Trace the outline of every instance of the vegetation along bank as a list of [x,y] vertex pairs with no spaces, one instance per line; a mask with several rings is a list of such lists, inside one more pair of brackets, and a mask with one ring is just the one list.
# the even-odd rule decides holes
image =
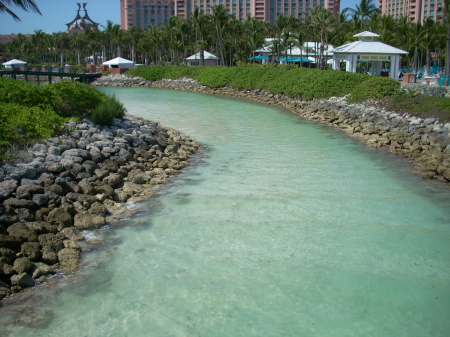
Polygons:
[[290,70],[286,69],[255,67],[169,67],[139,67],[127,72],[130,77],[127,83],[126,76],[113,77],[109,76],[99,79],[95,85],[120,86],[148,86],[209,93],[279,105],[303,117],[340,128],[350,135],[358,138],[369,146],[381,148],[406,158],[416,166],[418,174],[425,178],[436,179],[446,183],[450,182],[450,101],[448,89],[443,87],[410,86],[402,87],[399,82],[388,78],[376,77],[352,73],[301,68]]
[[155,195],[158,187],[187,165],[187,158],[200,148],[200,144],[191,140],[175,130],[164,127],[160,124],[125,114],[125,108],[114,98],[109,98],[93,87],[84,84],[63,82],[42,87],[8,79],[0,79],[0,94],[4,99],[0,104],[0,147],[2,151],[0,173],[0,299],[27,287],[47,281],[47,276],[59,272],[74,272],[80,267],[80,253],[84,246],[78,242],[85,239],[82,230],[97,229],[114,220],[130,215],[131,211],[123,205],[126,201],[147,199]]

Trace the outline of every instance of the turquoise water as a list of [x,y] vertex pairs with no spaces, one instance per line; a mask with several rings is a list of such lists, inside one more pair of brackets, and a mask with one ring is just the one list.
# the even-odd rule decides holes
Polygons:
[[106,245],[95,252],[85,255],[85,267],[76,278],[60,283],[61,291],[53,290],[36,294],[38,298],[51,298],[39,307],[54,314],[42,327],[8,326],[11,336],[354,336],[450,336],[450,190],[432,181],[426,181],[412,174],[413,168],[403,160],[388,153],[367,147],[333,129],[304,120],[274,107],[199,94],[143,88],[106,88],[105,92],[115,95],[126,104],[129,112],[177,129],[206,146],[192,161],[192,165],[161,190],[160,196],[140,204],[145,210],[110,229],[91,233],[105,240]]

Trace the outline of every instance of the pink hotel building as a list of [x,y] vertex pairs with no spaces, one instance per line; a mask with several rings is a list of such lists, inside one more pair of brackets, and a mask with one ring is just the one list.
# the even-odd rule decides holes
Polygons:
[[278,15],[291,15],[298,18],[302,18],[309,15],[311,8],[319,6],[329,9],[335,14],[339,12],[340,8],[340,0],[145,0],[120,0],[121,24],[122,29],[126,29],[135,26],[144,30],[149,25],[156,25],[167,22],[171,16],[179,16],[188,19],[196,6],[204,9],[205,14],[211,14],[211,6],[222,4],[227,8],[229,13],[233,15],[240,20],[245,20],[248,14],[259,20],[269,22],[275,22]]
[[442,6],[443,0],[378,0],[378,5],[381,12],[383,14],[391,16],[397,19],[401,16],[408,17],[409,21],[414,22],[419,22],[423,23],[423,21],[429,18],[434,19],[432,20],[437,21],[439,16],[438,8]]

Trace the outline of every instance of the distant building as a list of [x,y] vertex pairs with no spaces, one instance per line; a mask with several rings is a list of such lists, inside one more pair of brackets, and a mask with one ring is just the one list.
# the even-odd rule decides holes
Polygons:
[[378,4],[381,14],[390,16],[397,19],[403,16],[408,18],[410,22],[418,22],[423,23],[423,21],[429,18],[437,21],[439,16],[438,12],[438,8],[442,6],[443,0],[378,0]]
[[80,15],[81,7],[81,3],[77,3],[78,7],[77,14],[74,20],[73,20],[69,23],[66,24],[68,28],[67,28],[66,32],[69,36],[75,33],[80,33],[85,31],[88,27],[92,29],[98,29],[99,23],[94,22],[89,16],[87,12],[86,7],[87,3],[83,3],[84,16],[83,17]]
[[239,20],[245,20],[248,14],[259,20],[269,22],[275,22],[279,15],[291,15],[297,18],[302,18],[308,16],[312,8],[319,6],[331,10],[336,16],[340,9],[340,0],[274,0],[168,0],[154,1],[132,0],[120,0],[121,24],[123,30],[135,26],[143,30],[149,25],[156,25],[168,22],[171,16],[175,15],[188,19],[196,7],[203,9],[206,15],[212,13],[211,6],[220,4],[227,8],[229,13],[233,15]]
[[[14,34],[10,34],[8,35],[0,35],[0,44],[4,44],[8,43],[12,41],[20,35]],[[22,34],[25,38],[29,40],[31,37],[31,35],[29,34]]]

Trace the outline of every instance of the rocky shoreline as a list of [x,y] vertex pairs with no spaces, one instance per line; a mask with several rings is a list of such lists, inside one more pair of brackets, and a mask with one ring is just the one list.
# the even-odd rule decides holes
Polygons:
[[48,276],[58,271],[68,273],[76,271],[80,266],[80,246],[78,241],[86,239],[81,231],[101,228],[107,224],[130,215],[134,212],[124,205],[127,201],[143,200],[154,196],[158,187],[189,164],[185,161],[201,148],[200,144],[190,139],[173,129],[127,114],[122,120],[115,119],[111,127],[102,127],[94,124],[88,119],[67,123],[65,134],[34,145],[19,158],[17,164],[4,164],[0,170],[0,299],[46,281]]
[[151,82],[138,77],[127,78],[124,74],[119,76],[105,76],[92,85],[105,86],[132,87],[150,87],[198,92],[256,101],[281,106],[302,117],[335,127],[360,140],[369,146],[384,149],[398,155],[402,156],[415,165],[418,175],[428,179],[435,179],[445,183],[450,183],[450,123],[444,124],[433,118],[423,119],[408,115],[402,115],[370,105],[358,104],[347,104],[344,98],[337,98],[308,100],[296,99],[260,90],[239,90],[232,88],[211,88],[198,84],[193,79],[165,80]]

